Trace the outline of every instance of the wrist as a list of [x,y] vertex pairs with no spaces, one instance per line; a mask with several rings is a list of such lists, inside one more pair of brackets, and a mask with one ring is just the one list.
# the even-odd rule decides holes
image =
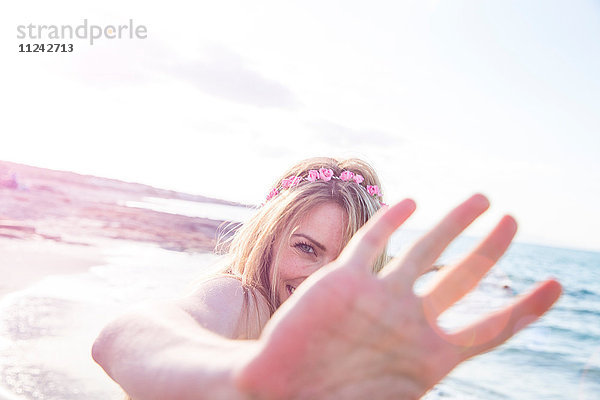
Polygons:
[[224,339],[207,347],[205,343],[199,345],[173,346],[165,349],[142,361],[143,367],[133,368],[136,373],[118,382],[133,399],[156,400],[170,399],[185,400],[247,400],[251,399],[247,392],[241,389],[236,382],[236,373],[255,345],[254,341],[230,340]]

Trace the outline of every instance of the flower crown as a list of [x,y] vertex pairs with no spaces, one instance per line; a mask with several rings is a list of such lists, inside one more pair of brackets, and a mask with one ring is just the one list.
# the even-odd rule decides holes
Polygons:
[[[280,194],[282,190],[288,189],[293,187],[304,181],[314,182],[320,180],[327,182],[333,179],[335,179],[347,182],[353,181],[366,190],[369,195],[380,198],[382,197],[382,193],[377,185],[366,185],[366,187],[361,184],[364,180],[364,176],[345,170],[341,172],[339,176],[335,176],[333,170],[326,168],[321,168],[318,170],[309,170],[307,177],[295,176],[291,176],[282,180],[281,185],[272,189],[266,197],[266,201],[268,201]],[[384,204],[379,198],[380,205],[386,205]]]

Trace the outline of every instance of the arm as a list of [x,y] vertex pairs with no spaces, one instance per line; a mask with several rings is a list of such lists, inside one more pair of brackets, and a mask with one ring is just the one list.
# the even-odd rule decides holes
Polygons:
[[228,305],[239,312],[242,300],[234,295],[228,299],[225,295],[205,296],[208,291],[192,301],[142,311],[115,321],[104,330],[94,346],[94,357],[116,381],[136,399],[282,399],[355,400],[369,398],[418,399],[462,361],[497,347],[550,308],[560,295],[561,285],[553,280],[544,282],[506,307],[484,316],[478,321],[453,332],[445,332],[437,324],[437,317],[472,289],[507,249],[516,231],[516,222],[510,217],[504,217],[487,237],[461,260],[442,269],[426,292],[417,296],[412,289],[415,280],[432,265],[449,243],[489,206],[484,196],[474,196],[455,209],[418,241],[401,257],[394,258],[377,274],[372,274],[371,265],[391,235],[414,210],[414,202],[406,200],[379,212],[357,232],[337,259],[310,276],[274,314],[258,340],[243,341],[229,340],[203,327],[210,326],[218,330],[228,325],[211,311]]
[[242,311],[243,293],[240,282],[236,279],[222,277],[205,282],[190,296],[170,303],[148,304],[127,312],[113,321],[103,329],[92,348],[92,356],[111,378],[120,384],[129,395],[136,399],[240,399],[245,398],[233,388],[231,372],[254,341],[229,340],[239,335],[238,323]]

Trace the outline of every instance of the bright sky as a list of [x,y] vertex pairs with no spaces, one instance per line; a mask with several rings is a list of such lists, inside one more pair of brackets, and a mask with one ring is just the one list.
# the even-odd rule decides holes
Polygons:
[[[115,178],[248,203],[261,203],[274,179],[286,168],[302,158],[318,155],[363,157],[378,169],[388,203],[410,196],[418,202],[418,210],[408,227],[426,229],[454,205],[474,192],[483,192],[492,200],[492,208],[469,233],[482,234],[507,212],[515,216],[520,224],[519,241],[600,250],[600,151],[600,3],[596,1],[476,1],[247,1],[95,2],[39,0],[15,2],[0,16],[2,53],[1,74],[0,159]],[[41,42],[17,39],[17,25],[81,25],[84,18],[96,25],[134,24],[147,26],[148,39],[99,40],[92,46],[80,39],[65,41],[76,46],[72,54],[18,54],[18,44]]]

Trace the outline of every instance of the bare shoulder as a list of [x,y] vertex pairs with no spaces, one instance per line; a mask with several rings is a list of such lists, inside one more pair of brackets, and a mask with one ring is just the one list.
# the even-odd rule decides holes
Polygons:
[[[243,286],[241,281],[235,277],[222,275],[214,277],[199,284],[190,295],[177,301],[177,305],[193,317],[202,327],[219,334],[231,338],[235,338],[247,336],[244,332],[248,331],[248,324],[252,327],[251,331],[261,330],[269,316],[268,305],[263,296],[252,293],[259,291],[252,290]],[[258,311],[255,315],[250,311],[254,309]]]
[[197,286],[191,294],[177,301],[177,305],[193,317],[200,325],[209,330],[227,337],[233,337],[239,319],[244,305],[244,290],[241,281],[232,277],[222,276],[218,276],[202,282]]

